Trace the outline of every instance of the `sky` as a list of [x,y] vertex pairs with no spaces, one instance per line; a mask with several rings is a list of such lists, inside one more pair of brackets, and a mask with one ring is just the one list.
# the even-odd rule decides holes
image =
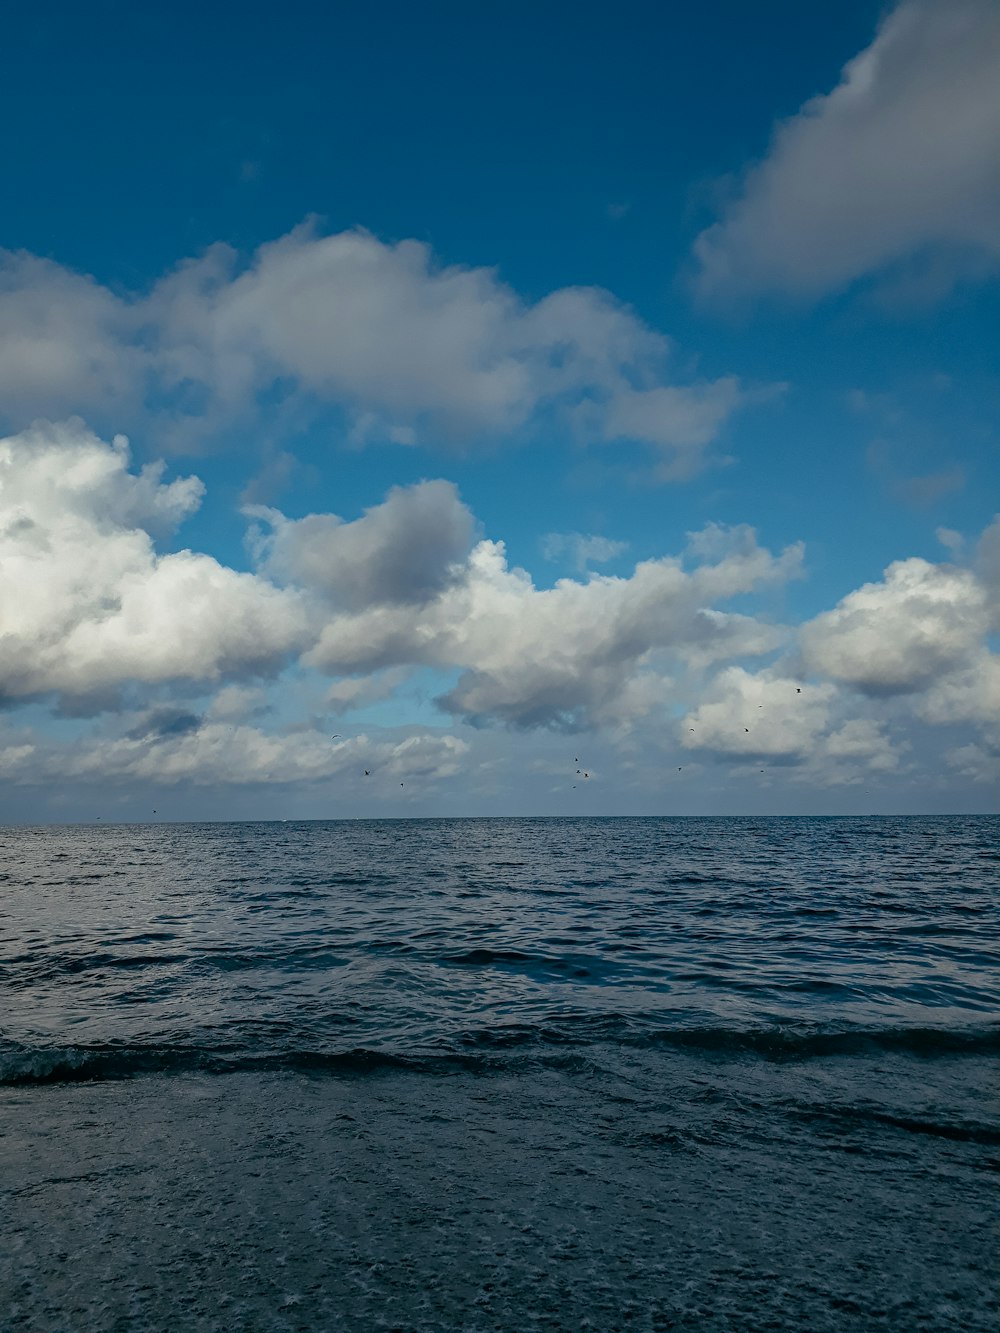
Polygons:
[[0,820],[18,822],[498,815],[841,814],[995,812],[1000,777],[1000,0],[554,3],[208,4],[39,1],[6,14],[0,133]]

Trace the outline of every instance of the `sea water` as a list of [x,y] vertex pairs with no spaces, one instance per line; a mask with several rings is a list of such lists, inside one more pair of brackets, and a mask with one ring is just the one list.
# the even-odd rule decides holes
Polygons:
[[8,828],[0,836],[0,1325],[25,1330],[997,1329],[1000,1189],[1000,818],[852,819],[493,819]]

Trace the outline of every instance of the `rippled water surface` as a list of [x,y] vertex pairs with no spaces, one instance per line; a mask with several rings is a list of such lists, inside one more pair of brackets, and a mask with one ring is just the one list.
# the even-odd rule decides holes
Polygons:
[[160,1328],[995,1328],[997,1315],[994,1240],[1000,1131],[1000,819],[471,820],[0,829],[0,1150],[15,1212],[13,1256],[0,1285],[19,1328]]

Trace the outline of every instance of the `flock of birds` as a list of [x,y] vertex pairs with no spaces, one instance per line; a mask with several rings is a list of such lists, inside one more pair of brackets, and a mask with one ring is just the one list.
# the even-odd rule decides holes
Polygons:
[[[574,775],[590,781],[590,770],[584,770],[578,767]],[[371,770],[365,768],[362,775],[366,778],[371,777]],[[336,733],[331,736],[332,741],[343,738],[341,733]],[[796,694],[801,695],[802,691],[801,687],[796,687]],[[573,762],[578,765],[581,761],[579,757],[575,757]],[[748,735],[751,728],[744,726],[744,731]],[[689,733],[695,733],[695,727],[689,727]],[[578,783],[572,783],[572,789],[576,791]],[[678,766],[677,772],[683,771],[683,766]],[[406,785],[400,780],[399,786],[402,788]],[[158,811],[154,808],[151,812],[155,815]],[[762,710],[762,704],[757,707]],[[760,774],[766,771],[761,769]]]
[[[589,771],[584,771],[577,767],[575,776],[581,776],[587,780],[590,776]],[[796,695],[802,695],[802,687],[796,687]],[[745,734],[750,734],[750,728],[745,725],[744,730]],[[695,732],[695,727],[689,727],[688,732],[694,734]],[[574,759],[574,763],[579,764],[580,761],[578,757]],[[678,766],[677,772],[683,771],[683,766]],[[577,785],[575,782],[572,786],[573,791],[577,788]],[[758,709],[763,709],[764,705],[759,703]],[[760,773],[763,774],[766,770],[761,768]]]

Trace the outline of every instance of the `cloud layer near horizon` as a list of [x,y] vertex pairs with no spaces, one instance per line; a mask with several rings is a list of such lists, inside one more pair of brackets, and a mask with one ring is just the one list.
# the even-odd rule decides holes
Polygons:
[[598,734],[627,752],[677,747],[706,763],[798,766],[817,784],[855,781],[862,772],[890,773],[905,765],[913,726],[948,728],[954,768],[986,782],[993,775],[1000,744],[1000,670],[989,639],[1000,628],[999,519],[985,533],[969,565],[906,559],[799,628],[728,606],[779,587],[802,574],[802,547],[768,552],[750,529],[709,527],[691,536],[685,551],[638,563],[626,578],[591,573],[539,588],[527,571],[509,566],[502,541],[479,535],[477,521],[449,482],[437,480],[395,490],[353,521],[322,513],[292,521],[274,509],[249,511],[255,570],[241,573],[192,550],[158,550],[157,543],[198,506],[203,489],[196,477],[166,481],[162,464],[132,469],[125,440],[104,443],[78,422],[34,428],[0,442],[0,564],[4,570],[0,686],[9,712],[21,704],[56,699],[63,714],[118,717],[118,732],[74,739],[67,747],[8,723],[0,756],[8,780],[40,783],[57,771],[72,781],[94,776],[202,783],[296,782],[336,775],[343,761],[447,777],[471,759],[468,739],[434,733],[331,744],[320,721],[290,726],[266,715],[264,688],[289,670],[327,683],[327,712],[345,715],[392,695],[419,669],[441,681],[437,702],[441,724]]

